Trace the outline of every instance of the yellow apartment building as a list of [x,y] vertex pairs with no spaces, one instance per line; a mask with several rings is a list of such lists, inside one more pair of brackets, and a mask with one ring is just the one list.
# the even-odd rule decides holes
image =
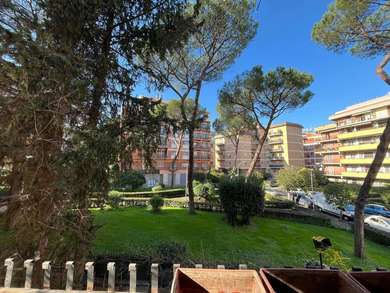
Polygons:
[[[385,96],[369,100],[365,102],[353,105],[346,108],[331,115],[329,119],[335,122],[337,127],[340,158],[339,164],[342,169],[341,177],[346,181],[350,183],[361,183],[365,177],[375,155],[376,149],[378,145],[380,137],[384,130],[386,122],[390,117],[390,93]],[[377,176],[376,185],[380,186],[390,182],[390,151],[389,151]]]
[[[303,126],[294,123],[286,122],[277,125],[273,125],[270,130],[259,160],[256,166],[256,170],[262,170],[267,171],[274,175],[279,170],[289,166],[300,167],[304,167],[303,143],[302,132]],[[235,155],[235,145],[230,138],[219,134],[214,137],[214,168],[221,170],[228,170],[235,167],[243,173],[247,170],[258,145],[258,139],[253,132],[248,132],[240,136],[237,155]]]

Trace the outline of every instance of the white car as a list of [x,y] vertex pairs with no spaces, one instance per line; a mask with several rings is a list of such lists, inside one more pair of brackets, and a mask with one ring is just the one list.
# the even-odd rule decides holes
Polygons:
[[325,195],[324,194],[320,192],[317,192],[312,195],[312,197],[314,205],[315,206],[322,212],[334,215],[339,217],[342,213],[342,210],[337,207],[333,204],[328,202]]
[[387,218],[382,216],[377,216],[373,215],[375,216],[367,216],[369,217],[365,218],[364,223],[373,228],[380,230],[384,232],[390,233],[390,219]]

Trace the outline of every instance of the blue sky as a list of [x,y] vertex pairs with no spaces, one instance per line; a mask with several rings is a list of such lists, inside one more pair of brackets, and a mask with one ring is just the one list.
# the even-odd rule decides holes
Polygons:
[[[222,87],[224,82],[232,79],[238,74],[250,69],[256,65],[262,65],[265,71],[271,70],[278,66],[292,67],[314,75],[314,82],[310,89],[314,92],[314,96],[310,102],[301,108],[285,114],[281,116],[278,122],[287,121],[299,123],[306,128],[310,128],[327,123],[329,115],[350,105],[383,95],[390,91],[389,87],[375,75],[375,68],[379,59],[363,59],[351,55],[347,52],[343,54],[335,54],[311,40],[311,30],[314,23],[318,21],[332,1],[324,0],[262,0],[259,11],[255,13],[260,25],[256,36],[236,61],[224,74],[222,80],[206,84],[201,94],[201,104],[207,108],[211,115],[212,122],[216,117],[216,105],[218,100],[217,91]],[[148,94],[144,88],[138,87],[136,94]],[[173,97],[167,92],[164,97]]]

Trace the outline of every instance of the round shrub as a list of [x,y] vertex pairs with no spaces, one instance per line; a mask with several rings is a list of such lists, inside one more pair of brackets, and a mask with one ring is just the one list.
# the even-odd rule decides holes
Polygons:
[[164,188],[165,187],[161,184],[159,184],[155,186],[152,188],[153,193],[154,192],[162,191]]
[[227,177],[222,179],[219,185],[220,200],[226,216],[228,223],[232,225],[246,225],[250,224],[250,217],[261,211],[264,205],[264,193],[262,185],[262,181],[255,177],[246,178],[241,176],[229,178]]
[[194,184],[193,182],[194,188],[194,195],[205,199],[207,202],[211,202],[216,200],[216,193],[215,188],[213,184],[208,182],[204,183],[200,183],[200,182],[194,180]]
[[163,206],[164,204],[164,199],[161,197],[156,195],[152,197],[149,202],[152,208],[152,211],[155,212],[159,212]]
[[113,181],[113,188],[116,189],[123,191],[130,191],[138,188],[145,184],[146,182],[145,178],[143,174],[137,171],[124,171],[126,172],[121,172]]

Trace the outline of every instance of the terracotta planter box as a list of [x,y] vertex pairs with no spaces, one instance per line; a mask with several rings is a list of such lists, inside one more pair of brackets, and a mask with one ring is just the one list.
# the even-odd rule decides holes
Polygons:
[[381,293],[385,293],[390,292],[390,272],[350,272],[350,275],[362,285],[370,292]]
[[180,268],[176,270],[172,284],[171,293],[208,293],[206,292],[215,293],[267,293],[258,274],[255,270],[238,270],[216,269],[206,269]]
[[297,293],[295,292],[304,293],[327,293],[331,292],[348,293],[357,293],[362,292],[366,293],[370,292],[366,289],[348,274],[342,272],[330,270],[292,269],[261,269],[260,273],[263,283],[266,288],[268,293]]

